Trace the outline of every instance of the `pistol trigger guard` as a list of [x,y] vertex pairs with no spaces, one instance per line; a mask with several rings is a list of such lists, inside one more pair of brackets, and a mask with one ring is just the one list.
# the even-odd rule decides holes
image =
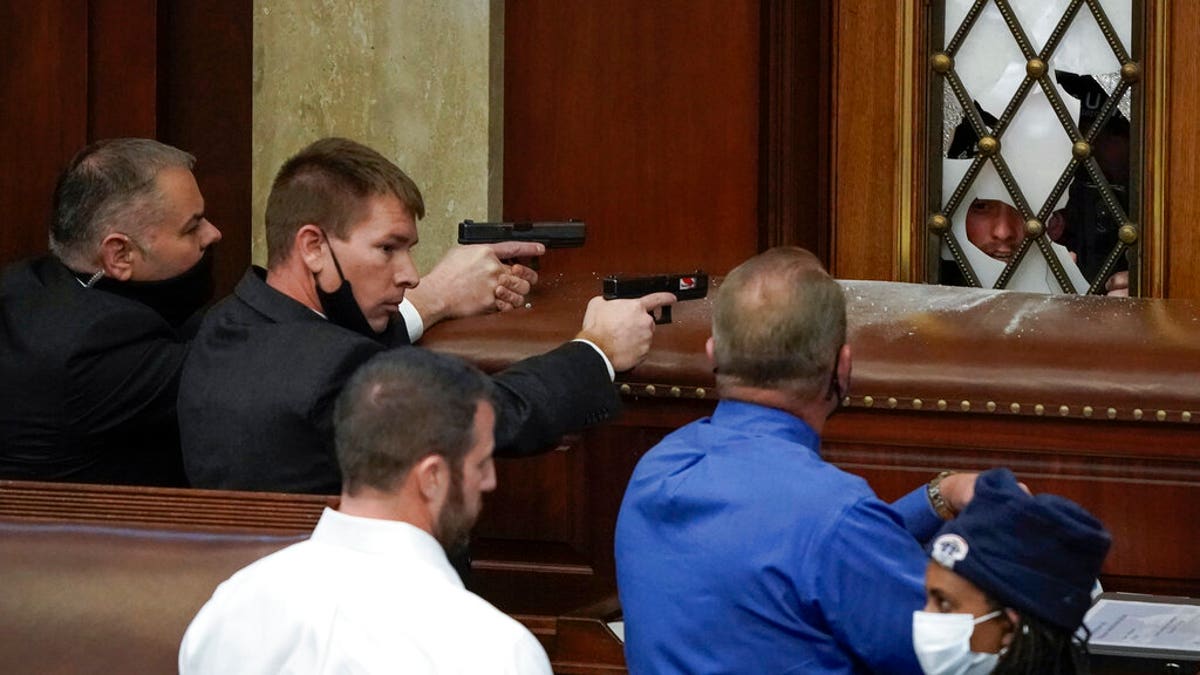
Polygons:
[[668,324],[672,322],[671,307],[672,306],[666,305],[659,308],[659,315],[655,316],[654,312],[650,311],[649,313],[653,318],[656,325]]

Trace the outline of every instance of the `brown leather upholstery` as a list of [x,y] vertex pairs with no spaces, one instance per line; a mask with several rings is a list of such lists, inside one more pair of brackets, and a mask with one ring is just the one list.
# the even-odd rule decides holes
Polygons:
[[188,624],[219,583],[250,562],[304,538],[328,500],[324,497],[0,481],[0,671],[7,673],[174,673],[179,645]]
[[180,642],[188,624],[219,583],[250,562],[305,537],[191,533],[85,525],[26,524],[0,523],[0,579],[4,579],[0,615],[0,649],[7,673],[166,673],[174,671]]
[[986,412],[986,401],[995,402],[1003,414],[1011,414],[1014,401],[1021,406],[1020,415],[1036,415],[1039,402],[1045,415],[1061,416],[1061,406],[1067,406],[1066,417],[1086,417],[1084,406],[1090,406],[1094,418],[1108,418],[1109,407],[1116,411],[1115,419],[1131,420],[1139,408],[1148,422],[1162,409],[1170,422],[1179,422],[1184,411],[1200,417],[1200,306],[1191,301],[1045,295],[886,282],[846,282],[856,367],[851,391],[857,404],[870,394],[879,406],[890,396],[899,399],[900,407],[911,407],[911,398],[922,398],[927,406],[945,399],[952,408],[961,409],[961,401],[970,401],[973,412]]
[[[1108,419],[1112,407],[1114,419],[1154,422],[1160,409],[1168,422],[1200,422],[1200,305],[1193,301],[1059,296],[888,282],[845,281],[854,364],[850,405],[886,407],[894,397],[896,408],[938,412],[938,401],[945,401],[945,411],[973,413],[1059,416],[1064,405],[1067,417]],[[600,292],[600,277],[547,274],[531,299],[532,307],[504,314],[456,321],[434,327],[422,342],[425,346],[463,356],[492,371],[517,360],[549,349],[578,332],[587,299]],[[657,326],[652,351],[643,364],[617,377],[628,395],[714,399],[714,379],[703,350],[710,328],[712,290],[708,299],[677,304],[673,324]]]

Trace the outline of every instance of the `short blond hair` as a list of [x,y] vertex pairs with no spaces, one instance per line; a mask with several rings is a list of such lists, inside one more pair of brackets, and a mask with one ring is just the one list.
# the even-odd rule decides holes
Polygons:
[[332,137],[319,140],[309,145],[285,162],[275,177],[266,207],[265,219],[269,266],[287,260],[297,231],[306,224],[315,224],[340,239],[348,239],[351,227],[365,218],[370,196],[394,195],[417,221],[425,216],[425,207],[421,193],[413,180],[391,161],[373,149],[349,139]]

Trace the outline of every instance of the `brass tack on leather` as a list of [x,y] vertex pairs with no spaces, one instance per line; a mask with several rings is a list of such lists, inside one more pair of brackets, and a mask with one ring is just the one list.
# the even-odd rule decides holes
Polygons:
[[1181,414],[1181,420],[1186,423],[1191,421],[1192,417],[1192,413],[1189,411],[1183,411]]
[[987,401],[985,407],[988,412],[995,412],[997,406],[994,401]]
[[1133,416],[1135,420],[1141,420],[1143,416],[1143,411],[1140,409],[1133,409]]
[[1021,405],[1017,402],[1013,402],[1010,406],[1011,413],[1018,414],[1021,412]]
[[1073,143],[1072,150],[1072,154],[1076,159],[1081,160],[1088,158],[1091,154],[1091,147],[1088,142],[1081,140]]
[[873,397],[869,395],[863,397],[863,404],[867,407],[873,407],[874,403]]
[[1123,80],[1130,83],[1138,81],[1140,78],[1140,64],[1131,61],[1122,65],[1120,72]]
[[930,61],[932,69],[936,72],[943,74],[949,71],[953,65],[953,60],[949,55],[944,52],[938,52],[933,55]]
[[1167,414],[1165,410],[1158,410],[1156,413],[1156,419],[1161,422],[1166,420]]
[[1083,416],[1088,418],[1092,417],[1094,411],[1091,406],[1084,406],[1082,410]]
[[938,410],[946,410],[948,406],[947,401],[943,399],[939,399],[937,403]]
[[1064,417],[1070,415],[1070,409],[1067,405],[1063,405],[1059,407],[1059,414]]
[[630,394],[632,390],[629,384],[621,384],[619,389],[621,393],[626,395]]
[[923,405],[923,401],[919,398],[914,398],[912,401],[912,405],[913,409],[920,410]]
[[697,388],[696,391],[696,397],[699,398],[704,398],[706,395],[706,390],[703,388]]
[[670,390],[670,395],[677,398],[681,396],[682,392],[681,388],[677,386],[673,386]]
[[1109,407],[1107,411],[1107,415],[1108,419],[1114,419],[1117,417],[1118,411],[1114,408]]
[[842,403],[843,406],[850,406],[852,401],[851,397],[847,395],[843,398]]
[[978,140],[977,146],[980,153],[985,156],[992,156],[999,152],[1000,146],[1000,141],[992,136],[984,136]]
[[969,412],[971,408],[971,403],[967,400],[963,400],[960,404],[961,410],[965,412]]
[[1028,237],[1035,238],[1041,236],[1044,231],[1044,226],[1041,221],[1036,218],[1031,218],[1025,222],[1025,230]]
[[655,385],[649,384],[645,386],[644,391],[647,395],[651,395],[651,396],[655,395],[656,391],[657,391]]
[[889,397],[887,400],[887,404],[889,408],[893,409],[897,407],[898,403],[897,399],[894,397]]
[[1035,405],[1034,411],[1036,415],[1040,416],[1044,414],[1044,407],[1041,403]]
[[1029,76],[1035,79],[1041,78],[1046,73],[1047,67],[1045,62],[1038,58],[1034,58],[1027,61],[1026,71]]

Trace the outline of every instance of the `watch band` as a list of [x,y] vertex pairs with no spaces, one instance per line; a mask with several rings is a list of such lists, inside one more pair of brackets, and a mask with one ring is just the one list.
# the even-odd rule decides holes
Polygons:
[[959,513],[945,499],[941,491],[941,483],[944,478],[956,472],[952,471],[943,471],[933,478],[927,485],[927,495],[930,503],[937,515],[944,520],[949,520],[954,518]]

